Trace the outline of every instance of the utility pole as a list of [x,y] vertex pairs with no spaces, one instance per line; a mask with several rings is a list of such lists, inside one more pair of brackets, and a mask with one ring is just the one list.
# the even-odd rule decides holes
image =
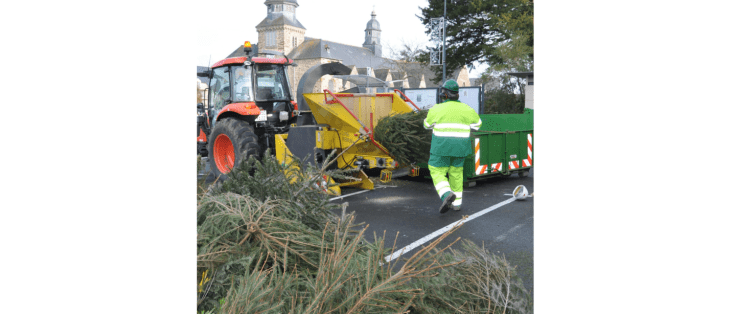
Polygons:
[[444,83],[446,80],[446,1],[448,0],[445,0],[444,3],[443,25],[443,54],[442,58],[443,70],[443,78],[442,82]]

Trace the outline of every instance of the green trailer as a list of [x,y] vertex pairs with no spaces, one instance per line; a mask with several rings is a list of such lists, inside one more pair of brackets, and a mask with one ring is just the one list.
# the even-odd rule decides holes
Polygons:
[[[480,130],[471,132],[473,143],[474,153],[465,159],[464,168],[464,182],[469,182],[501,175],[506,176],[516,173],[523,177],[528,175],[530,169],[533,165],[533,109],[526,108],[522,114],[480,114],[482,124]],[[421,164],[420,167],[427,168],[427,164]]]

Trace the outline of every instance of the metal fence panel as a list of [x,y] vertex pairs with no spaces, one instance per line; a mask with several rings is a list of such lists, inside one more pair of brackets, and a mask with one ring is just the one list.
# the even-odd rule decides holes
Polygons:
[[438,88],[410,88],[408,89],[404,89],[404,94],[410,99],[421,109],[428,109],[437,104],[438,100]]
[[[428,109],[440,102],[439,95],[439,88],[401,88],[402,92],[410,99],[421,109]],[[468,105],[472,108],[479,114],[483,114],[482,93],[482,87],[474,86],[472,87],[460,87],[459,92],[460,96],[459,101]]]
[[475,110],[478,114],[482,114],[482,109],[481,96],[481,87],[460,87],[459,92],[459,101],[464,103],[468,105]]

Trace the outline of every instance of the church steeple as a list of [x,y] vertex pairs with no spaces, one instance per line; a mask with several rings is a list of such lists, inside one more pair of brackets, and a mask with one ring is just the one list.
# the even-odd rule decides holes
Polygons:
[[376,19],[375,8],[371,14],[371,20],[367,24],[365,31],[365,40],[363,44],[363,47],[370,49],[376,57],[381,57],[382,51],[382,46],[380,42],[380,35],[381,31],[379,22]]
[[296,0],[266,0],[264,4],[267,6],[267,17],[255,27],[258,33],[258,50],[276,50],[287,54],[304,41],[305,28],[296,18],[296,8],[299,6]]

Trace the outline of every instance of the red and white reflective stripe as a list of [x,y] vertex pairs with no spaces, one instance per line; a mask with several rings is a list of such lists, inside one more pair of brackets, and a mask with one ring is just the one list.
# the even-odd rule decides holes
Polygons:
[[532,163],[532,134],[528,134],[527,136],[528,142],[528,158],[524,160],[523,161],[523,166],[526,167],[531,167]]
[[474,148],[475,152],[475,171],[476,175],[479,175],[487,172],[487,165],[480,165],[480,147],[479,138],[475,138],[475,144]]
[[490,166],[491,172],[501,171],[502,167],[502,163],[495,163]]
[[519,168],[519,164],[518,161],[510,161],[509,163],[509,167],[510,171],[511,169],[515,169]]

